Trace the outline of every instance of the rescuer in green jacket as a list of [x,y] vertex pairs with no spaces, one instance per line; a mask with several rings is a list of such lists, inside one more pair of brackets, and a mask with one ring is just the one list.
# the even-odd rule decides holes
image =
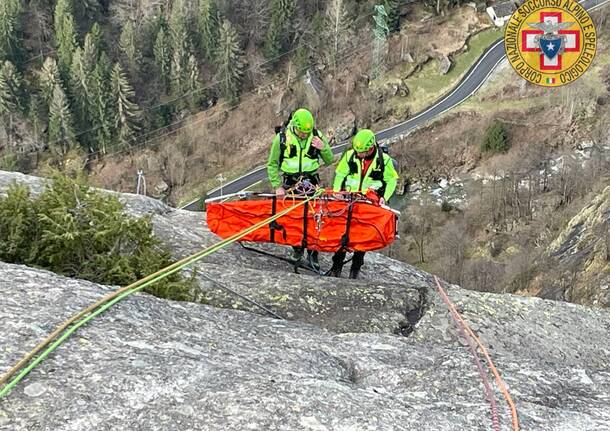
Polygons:
[[[395,192],[398,176],[391,157],[380,149],[377,144],[374,132],[367,129],[361,129],[354,137],[352,141],[352,149],[345,152],[337,166],[333,186],[335,192],[343,191],[365,193],[372,189],[379,199],[380,204],[386,204]],[[333,257],[333,264],[330,275],[336,277],[340,277],[346,254],[346,250],[338,250]],[[357,278],[364,261],[365,252],[355,251],[353,257],[349,277],[353,279]]]
[[[313,186],[317,186],[320,182],[318,171],[321,158],[327,166],[333,164],[333,154],[327,138],[315,128],[314,116],[307,109],[301,108],[294,112],[289,122],[278,130],[273,140],[267,166],[268,178],[278,197],[284,196],[287,190],[304,181],[308,181]],[[319,268],[317,252],[308,251],[309,262],[315,269]],[[303,247],[293,247],[295,260],[300,260],[303,254]]]

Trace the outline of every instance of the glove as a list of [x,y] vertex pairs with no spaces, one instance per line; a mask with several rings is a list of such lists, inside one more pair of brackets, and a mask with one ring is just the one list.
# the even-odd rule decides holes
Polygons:
[[319,150],[322,150],[324,147],[324,142],[318,137],[316,136],[312,138],[311,145],[315,148]]
[[281,186],[275,190],[276,196],[284,196],[286,193],[285,189]]
[[370,188],[366,190],[365,197],[375,204],[379,204],[380,199],[379,198],[375,190],[371,188]]

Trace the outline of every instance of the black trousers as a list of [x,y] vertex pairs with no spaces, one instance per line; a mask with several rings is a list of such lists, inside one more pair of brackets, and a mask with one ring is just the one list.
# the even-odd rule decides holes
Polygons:
[[[357,251],[353,255],[351,269],[352,272],[359,271],[362,266],[364,262],[364,257],[367,252]],[[333,265],[332,269],[337,270],[341,270],[347,253],[344,251],[337,251],[333,256],[332,261],[333,259]]]

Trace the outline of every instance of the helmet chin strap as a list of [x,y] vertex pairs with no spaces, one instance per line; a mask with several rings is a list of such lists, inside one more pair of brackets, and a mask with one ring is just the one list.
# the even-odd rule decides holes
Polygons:
[[292,128],[292,132],[296,135],[301,139],[306,139],[309,135],[311,133],[301,131],[301,130],[296,127],[296,125],[293,125]]

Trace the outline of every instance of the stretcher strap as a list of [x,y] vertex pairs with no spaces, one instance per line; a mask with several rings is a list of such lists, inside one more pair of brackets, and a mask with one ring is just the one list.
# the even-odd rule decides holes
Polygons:
[[[275,231],[281,231],[283,235],[283,239],[286,240],[287,236],[286,230],[284,226],[280,225],[276,219],[269,224],[270,234],[270,243],[275,243]],[[272,200],[272,212],[271,216],[275,216],[277,209],[277,197],[273,195]]]
[[349,243],[349,237],[351,225],[354,203],[352,200],[348,205],[348,213],[346,223],[346,230],[344,234],[341,239],[341,250],[347,250],[347,247]]
[[308,244],[307,239],[308,231],[307,227],[308,227],[308,220],[309,205],[304,205],[303,208],[303,233],[302,246],[304,251],[306,249]]

